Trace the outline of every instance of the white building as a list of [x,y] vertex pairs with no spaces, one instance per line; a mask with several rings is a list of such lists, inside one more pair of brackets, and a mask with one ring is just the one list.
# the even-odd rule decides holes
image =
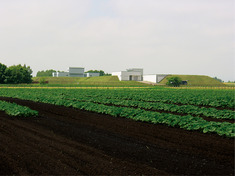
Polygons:
[[114,72],[113,71],[112,76],[118,76],[119,80],[122,81],[132,81],[130,80],[138,81],[142,81],[143,79],[143,69],[141,68],[133,68],[129,69],[125,70],[127,71]]
[[143,77],[143,81],[153,82],[154,83],[158,83],[164,79],[167,75],[163,74],[155,74],[151,75],[144,75]]
[[52,75],[54,77],[93,77],[100,76],[100,73],[84,73],[84,68],[82,67],[69,67],[68,72],[53,72]]
[[84,72],[84,68],[80,67],[69,67],[68,72],[69,70],[68,74],[69,72],[69,77],[85,77]]
[[80,67],[69,67],[68,72],[53,72],[52,75],[54,77],[85,77],[84,70],[84,68]]

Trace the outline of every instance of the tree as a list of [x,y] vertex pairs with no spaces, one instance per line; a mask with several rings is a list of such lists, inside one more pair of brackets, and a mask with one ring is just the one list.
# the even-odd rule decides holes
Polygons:
[[172,77],[168,78],[168,82],[165,84],[169,86],[179,87],[182,82],[182,79],[178,77]]
[[216,77],[213,78],[217,80],[220,82],[224,82],[224,81]]
[[4,83],[5,77],[5,71],[7,68],[7,66],[3,64],[0,63],[0,84]]
[[5,71],[5,78],[4,82],[7,83],[13,84],[24,83],[31,83],[32,81],[32,71],[29,66],[27,68],[26,65],[23,65],[23,66],[19,64],[20,65],[15,65],[8,67]]
[[43,71],[45,70],[39,71],[37,72],[36,76],[39,77],[52,77],[52,73],[55,72],[56,72],[56,70],[50,69],[51,70],[47,70]]

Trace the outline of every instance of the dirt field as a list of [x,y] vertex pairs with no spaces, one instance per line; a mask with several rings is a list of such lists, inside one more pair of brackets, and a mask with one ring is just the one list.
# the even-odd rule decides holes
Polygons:
[[234,140],[222,137],[212,134],[205,134],[169,127],[162,125],[156,125],[120,118],[62,107],[22,100],[7,98],[0,98],[6,100],[30,107],[32,109],[39,111],[40,116],[36,118],[15,118],[7,116],[4,112],[0,112],[0,175],[11,174],[66,174],[115,175],[140,174],[163,175],[183,174],[186,175],[234,175]]

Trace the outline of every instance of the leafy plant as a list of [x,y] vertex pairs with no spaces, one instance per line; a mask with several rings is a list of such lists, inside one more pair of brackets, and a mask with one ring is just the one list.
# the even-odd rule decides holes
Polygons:
[[25,117],[36,116],[38,115],[38,112],[27,107],[18,105],[14,103],[4,102],[6,101],[0,101],[0,109],[1,111],[5,111],[6,113],[7,114],[11,116],[21,116]]

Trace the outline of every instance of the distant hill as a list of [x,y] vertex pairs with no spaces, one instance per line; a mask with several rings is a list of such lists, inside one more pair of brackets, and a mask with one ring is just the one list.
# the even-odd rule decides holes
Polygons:
[[198,75],[169,75],[165,77],[160,83],[161,84],[166,84],[167,80],[168,82],[167,78],[174,77],[176,76],[181,78],[184,82],[185,81],[187,80],[188,84],[188,86],[226,86],[226,85],[222,83],[215,79],[208,76]]

